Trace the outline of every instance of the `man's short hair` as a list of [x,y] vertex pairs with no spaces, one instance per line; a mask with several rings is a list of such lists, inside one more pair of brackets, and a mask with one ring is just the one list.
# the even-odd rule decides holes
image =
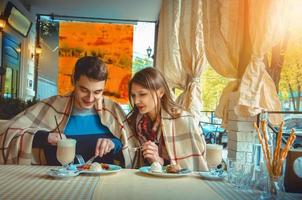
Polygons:
[[102,81],[107,80],[108,74],[108,70],[106,65],[102,60],[95,56],[85,56],[78,59],[75,65],[73,76],[73,81],[72,79],[73,84],[77,81],[79,80],[80,76],[83,76],[81,75],[88,77],[89,79],[93,79],[98,81]]

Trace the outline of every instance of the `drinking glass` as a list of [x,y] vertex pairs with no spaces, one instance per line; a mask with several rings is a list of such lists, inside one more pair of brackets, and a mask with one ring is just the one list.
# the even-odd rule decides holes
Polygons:
[[[255,144],[253,147],[253,160],[255,168],[254,171],[254,176],[252,179],[253,184],[253,188],[260,191],[260,195],[259,199],[263,200],[268,199],[283,199],[284,191],[284,183],[283,185],[284,180],[285,162],[283,164],[281,176],[270,176],[268,172],[265,159],[263,154],[262,147],[260,144]],[[274,152],[272,151],[273,147],[273,145],[269,145],[270,152],[270,156],[272,157]]]
[[206,147],[206,155],[208,167],[211,174],[214,175],[217,171],[217,167],[222,161],[222,151],[223,147],[222,145],[212,144],[207,144]]
[[62,168],[62,172],[67,172],[67,168],[69,163],[70,163],[74,160],[75,156],[76,139],[63,139],[58,141],[56,154],[57,160],[61,163],[63,167]]
[[266,185],[265,183],[267,179],[268,175],[266,168],[266,166],[262,148],[261,144],[254,144],[253,147],[253,157],[254,171],[254,175],[251,180],[252,182],[252,187],[257,190],[265,190]]
[[234,186],[235,184],[236,179],[235,174],[235,164],[236,160],[234,159],[228,158],[227,163],[227,176],[228,174],[227,180],[230,184]]
[[242,169],[243,173],[241,182],[242,188],[242,189],[247,190],[251,190],[253,185],[254,169],[254,164],[251,162],[246,162],[242,165]]
[[243,172],[243,165],[242,161],[237,160],[229,158],[227,163],[228,181],[229,183],[237,189],[241,189],[242,188]]

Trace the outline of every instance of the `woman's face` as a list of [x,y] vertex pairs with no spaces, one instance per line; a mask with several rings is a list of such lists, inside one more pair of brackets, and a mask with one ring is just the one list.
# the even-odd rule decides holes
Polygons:
[[134,104],[138,109],[141,114],[148,114],[148,115],[153,121],[156,117],[156,109],[158,106],[158,102],[156,94],[156,92],[158,96],[160,99],[163,95],[163,92],[160,90],[154,91],[143,88],[141,85],[134,83],[133,82],[131,86],[131,90],[130,94]]

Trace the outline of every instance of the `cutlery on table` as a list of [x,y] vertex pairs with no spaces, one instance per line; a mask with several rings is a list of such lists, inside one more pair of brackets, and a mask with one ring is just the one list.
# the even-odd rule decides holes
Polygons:
[[91,164],[92,164],[92,163],[97,156],[94,156],[91,158],[87,161],[86,161],[85,165],[86,165],[89,164],[87,165]]
[[134,147],[128,149],[131,151],[136,151],[142,149],[142,146],[137,146],[139,147]]

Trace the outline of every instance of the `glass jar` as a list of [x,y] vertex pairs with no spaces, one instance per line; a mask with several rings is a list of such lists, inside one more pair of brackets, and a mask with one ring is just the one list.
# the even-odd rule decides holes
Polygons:
[[285,191],[284,186],[284,176],[275,176],[271,177],[267,176],[266,186],[264,191],[261,193],[260,198],[261,199],[266,199],[279,200],[283,199]]

